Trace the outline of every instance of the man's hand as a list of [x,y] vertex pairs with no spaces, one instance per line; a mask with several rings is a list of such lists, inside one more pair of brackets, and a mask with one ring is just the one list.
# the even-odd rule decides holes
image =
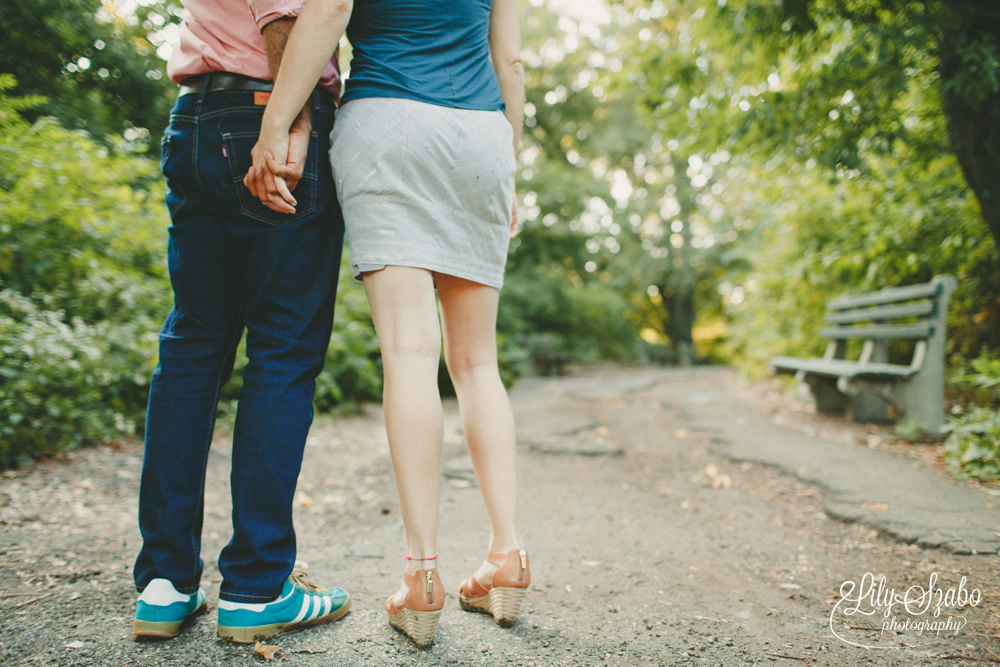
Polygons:
[[289,137],[288,160],[285,166],[274,174],[286,180],[289,190],[293,191],[302,177],[307,157],[311,133],[311,112],[308,103],[302,110],[289,131]]
[[243,181],[253,196],[258,198],[267,207],[277,212],[290,214],[295,213],[297,201],[292,195],[284,179],[274,175],[274,171],[280,171],[286,168],[278,163],[270,151],[263,151],[264,164],[251,166]]

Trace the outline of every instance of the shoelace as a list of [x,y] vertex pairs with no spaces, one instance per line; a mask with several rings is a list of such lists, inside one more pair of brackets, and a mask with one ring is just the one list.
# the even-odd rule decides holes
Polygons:
[[304,589],[307,593],[319,595],[325,594],[327,591],[321,589],[316,585],[305,578],[309,575],[304,570],[293,570],[290,576],[291,581]]

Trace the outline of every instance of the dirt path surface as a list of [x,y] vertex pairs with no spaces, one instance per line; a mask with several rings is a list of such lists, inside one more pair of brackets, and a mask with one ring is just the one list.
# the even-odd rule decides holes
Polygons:
[[[522,531],[532,557],[533,584],[515,627],[502,630],[487,617],[461,612],[453,592],[484,554],[488,533],[485,514],[466,456],[455,404],[447,405],[439,566],[449,595],[434,647],[422,652],[388,626],[381,604],[402,576],[402,532],[380,410],[373,408],[356,418],[318,420],[310,435],[296,502],[300,565],[320,585],[341,585],[352,592],[353,609],[342,621],[270,641],[281,648],[272,663],[295,665],[621,665],[796,666],[980,664],[1000,663],[1000,557],[989,552],[1000,530],[997,491],[949,480],[920,448],[893,446],[883,432],[819,416],[740,384],[731,372],[717,368],[688,371],[611,368],[560,378],[522,380],[511,393],[519,428]],[[219,437],[210,456],[204,538],[205,577],[211,611],[195,619],[178,638],[166,641],[135,640],[130,633],[135,599],[130,567],[140,544],[135,514],[142,447],[136,443],[86,450],[3,475],[0,485],[0,665],[246,665],[264,662],[250,647],[225,643],[214,637],[219,575],[213,561],[229,538],[228,441]],[[847,613],[855,606],[870,612],[873,604],[839,599],[849,580],[860,586],[866,573],[901,595],[912,585],[941,591],[928,609],[880,606],[873,615]],[[881,500],[876,466],[918,470],[924,496],[949,505],[941,516],[925,505],[908,513]],[[807,460],[824,462],[823,452],[855,453],[861,482],[842,487],[834,472],[821,473],[768,446],[796,438],[818,449]],[[952,623],[944,632],[918,622]],[[975,590],[983,596],[976,605],[965,598]]]

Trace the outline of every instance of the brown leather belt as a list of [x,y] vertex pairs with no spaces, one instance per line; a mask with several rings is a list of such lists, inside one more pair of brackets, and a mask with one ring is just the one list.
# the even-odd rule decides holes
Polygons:
[[224,72],[215,72],[217,73],[206,74],[190,77],[181,82],[179,90],[179,96],[195,93],[200,93],[204,84],[206,77],[211,77],[206,92],[235,91],[251,91],[270,92],[273,88],[273,82],[256,79],[236,74]]

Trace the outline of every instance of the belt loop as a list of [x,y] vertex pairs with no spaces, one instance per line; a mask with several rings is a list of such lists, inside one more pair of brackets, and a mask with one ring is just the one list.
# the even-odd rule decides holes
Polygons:
[[210,72],[205,75],[205,76],[197,102],[196,109],[196,115],[200,116],[201,107],[209,88],[212,77],[214,73]]

